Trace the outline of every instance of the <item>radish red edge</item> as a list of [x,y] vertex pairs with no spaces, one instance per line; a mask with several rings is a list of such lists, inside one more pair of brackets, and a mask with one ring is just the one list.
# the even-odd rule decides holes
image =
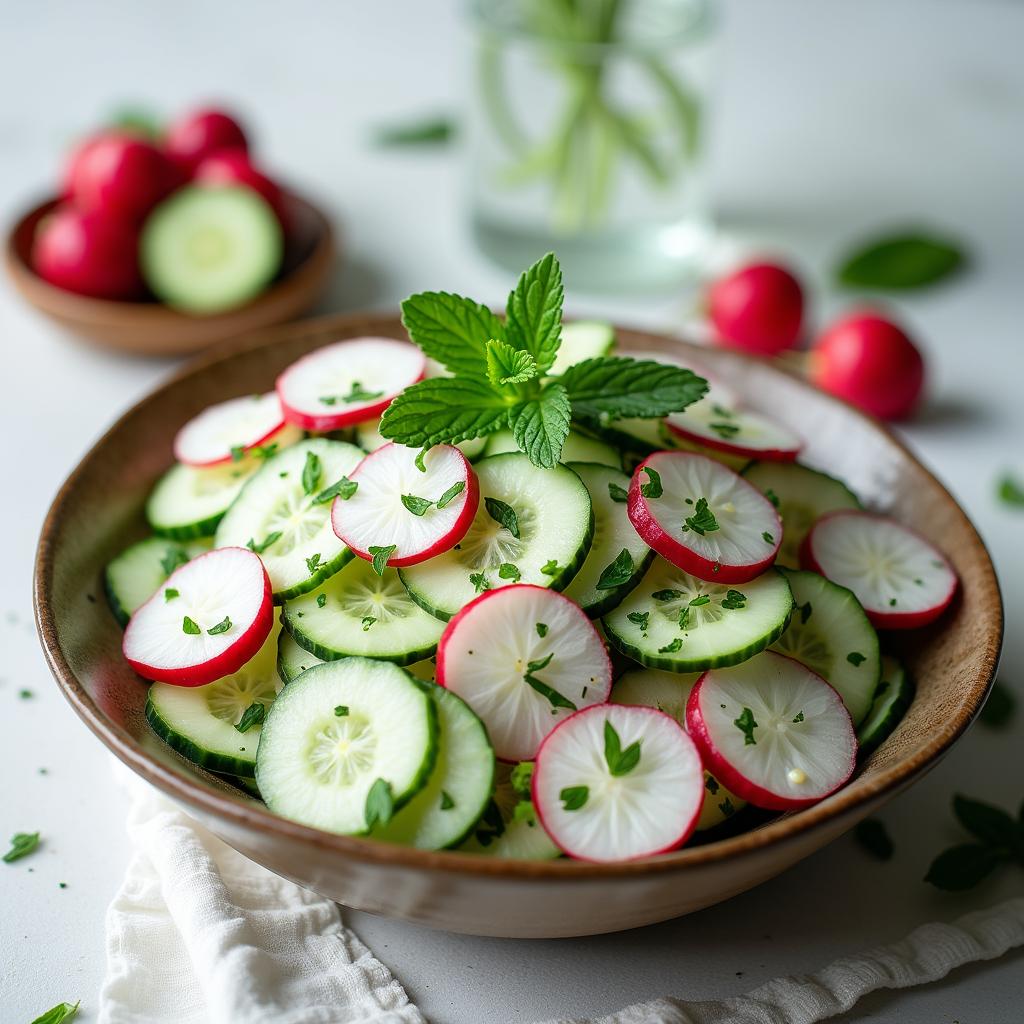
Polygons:
[[763,461],[788,462],[796,461],[802,447],[791,449],[758,449],[741,446],[719,439],[686,430],[666,417],[665,423],[670,432],[689,442],[700,445],[708,449],[740,457]]
[[[593,863],[609,863],[605,860],[592,858],[581,852],[568,849],[558,841],[546,822],[543,801],[539,799],[539,783],[543,778],[543,766],[542,755],[545,747],[560,730],[576,720],[580,716],[605,711],[611,706],[606,702],[584,708],[563,719],[542,741],[535,757],[535,767],[531,780],[531,797],[540,825],[555,844],[573,859]],[[694,833],[703,807],[703,798],[696,801],[696,810],[677,838],[668,844],[615,861],[621,863],[644,859],[673,851],[685,844]],[[703,762],[700,748],[679,722],[671,716],[654,708],[638,705],[614,705],[665,718],[677,727],[682,738],[693,748],[698,764]],[[703,794],[703,775],[701,771],[701,791]],[[440,670],[440,657],[437,664]]]
[[[222,458],[200,461],[183,457],[178,445],[178,439],[190,424],[185,424],[176,436],[174,444],[174,455],[178,462],[198,468],[208,468],[227,465],[236,460],[235,456],[230,453]],[[239,446],[246,455],[256,448],[267,447],[275,441],[290,425],[283,415],[280,423],[256,439]]]
[[[846,775],[830,791],[805,800],[797,800],[784,797],[762,787],[746,778],[719,754],[704,722],[700,706],[700,696],[702,685],[713,670],[708,670],[701,675],[691,690],[686,707],[686,730],[698,747],[705,769],[729,790],[755,807],[768,810],[785,811],[801,810],[819,803],[846,785],[856,769],[857,743],[853,743],[853,754]],[[854,727],[841,697],[827,681],[818,676],[823,685],[832,690],[850,722],[851,734],[855,734]],[[777,657],[794,661],[787,656],[775,653]],[[811,671],[797,662],[802,671]]]
[[664,529],[648,505],[641,491],[641,475],[649,460],[658,455],[691,455],[686,453],[658,452],[644,460],[634,472],[627,496],[627,512],[630,520],[640,537],[660,555],[673,564],[694,576],[705,581],[726,584],[746,583],[758,577],[774,564],[781,545],[784,527],[776,509],[762,494],[745,481],[737,474],[733,474],[762,499],[774,517],[776,528],[773,532],[774,544],[766,558],[749,565],[731,565],[710,560],[681,544]]

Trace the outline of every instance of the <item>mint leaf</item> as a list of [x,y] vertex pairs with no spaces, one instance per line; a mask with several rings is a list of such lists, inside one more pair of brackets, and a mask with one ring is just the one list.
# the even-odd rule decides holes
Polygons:
[[10,850],[2,857],[3,863],[12,863],[34,852],[40,844],[40,832],[33,833],[15,833],[10,840]]
[[849,652],[846,659],[853,667],[858,667],[866,660],[866,656],[859,652]]
[[449,810],[455,807],[455,802],[451,796],[446,791],[442,790],[440,808],[443,811]]
[[547,634],[549,630],[548,624],[541,622],[536,622],[535,627],[536,631],[539,637],[544,638]]
[[184,616],[182,627],[184,633],[188,635],[200,635],[202,631],[198,624],[193,619],[188,616]]
[[540,569],[541,573],[546,575],[553,576],[559,573],[559,566],[556,559],[548,559]]
[[744,707],[740,716],[732,723],[744,734],[744,745],[756,745],[757,742],[753,734],[758,725],[754,718],[752,710],[748,707]]
[[438,146],[447,144],[454,138],[457,132],[456,124],[451,118],[435,116],[404,123],[382,127],[375,132],[374,139],[377,146],[386,147],[429,146]]
[[382,576],[388,561],[395,551],[398,546],[394,544],[386,546],[370,546],[367,551],[371,555],[373,571],[379,576]]
[[684,596],[683,592],[672,589],[664,589],[651,593],[652,599],[663,602],[677,600]]
[[366,616],[361,619],[362,632],[367,632],[377,620],[377,618],[372,616]]
[[1024,484],[1020,483],[1013,475],[1005,474],[999,483],[997,494],[1000,501],[1010,506],[1024,507]]
[[575,711],[578,706],[533,674],[542,670],[550,663],[554,656],[553,652],[542,659],[528,662],[527,671],[523,677],[525,682],[549,701],[553,708],[564,708]]
[[168,548],[160,561],[163,570],[166,576],[170,576],[178,566],[185,564],[188,560],[187,556],[184,550],[180,548]]
[[437,501],[436,506],[439,510],[445,507],[465,489],[466,485],[465,481],[459,481],[446,489]]
[[643,471],[647,476],[648,482],[640,486],[640,492],[643,497],[654,499],[661,498],[664,492],[660,474],[648,466],[644,466]]
[[998,851],[988,846],[974,843],[956,845],[944,851],[933,861],[926,874],[924,880],[941,889],[948,891],[961,891],[972,888],[988,876],[1003,858]]
[[410,296],[402,304],[402,321],[412,341],[418,345],[426,355],[441,363],[450,371],[459,376],[487,378],[486,346],[491,339],[504,339],[505,333],[501,320],[485,306],[459,295],[442,292],[426,292]]
[[628,549],[623,548],[616,557],[614,561],[604,568],[595,587],[600,590],[612,590],[628,582],[633,574],[634,566],[632,557]]
[[637,360],[624,357],[597,357],[572,365],[559,379],[566,388],[572,403],[574,417],[600,425],[609,419],[628,417],[652,418],[664,416],[683,409],[702,398],[707,393],[707,382],[687,369],[648,360]]
[[370,788],[367,795],[364,814],[365,822],[368,829],[379,823],[383,826],[389,822],[394,812],[394,802],[391,784],[382,778],[377,778]]
[[604,757],[610,773],[613,777],[624,776],[634,769],[639,762],[641,751],[641,740],[636,741],[623,750],[621,746],[621,742],[617,732],[611,723],[610,719],[606,719],[604,725]]
[[180,592],[175,588],[165,588],[164,595],[165,602],[168,602],[180,596]]
[[222,620],[212,627],[207,630],[208,635],[218,635],[223,634],[229,631],[232,624],[229,616],[225,616]]
[[626,503],[628,499],[628,493],[626,489],[613,482],[608,482],[608,491],[610,499],[617,503]]
[[734,589],[729,589],[725,597],[720,604],[723,609],[730,610],[742,609],[745,605],[747,599],[743,593]]
[[650,611],[642,612],[638,612],[634,611],[627,614],[627,619],[631,622],[639,627],[642,632],[646,633],[649,625]]
[[401,501],[404,507],[412,514],[419,517],[423,516],[426,512],[434,503],[427,499],[409,494],[401,496]]
[[339,705],[334,708],[334,715],[337,717],[346,717],[350,714],[350,710],[348,706],[343,705]]
[[567,811],[575,811],[582,808],[587,802],[589,795],[589,788],[583,784],[583,786],[564,787],[559,794],[559,799],[563,801],[563,809]]
[[304,493],[308,495],[314,493],[318,488],[322,474],[322,466],[321,461],[317,455],[311,451],[307,451],[301,479]]
[[262,725],[265,719],[267,710],[266,705],[258,701],[249,705],[242,714],[239,721],[235,726],[236,730],[241,733],[245,733],[255,725]]
[[[520,532],[516,512],[511,506],[499,499],[488,496],[484,500],[486,510],[492,519],[498,523],[516,538],[520,539]],[[542,568],[542,572],[546,571]]]
[[470,574],[469,581],[474,587],[476,593],[482,593],[491,588],[485,574],[480,572]]
[[977,839],[991,846],[1011,848],[1018,840],[1018,826],[1010,814],[998,807],[957,794],[953,801],[954,814],[962,826]]
[[685,518],[682,528],[682,532],[692,531],[702,536],[709,532],[717,531],[720,527],[714,514],[710,509],[706,497],[699,497],[696,502],[693,514]]
[[320,492],[314,499],[313,504],[324,504],[332,501],[336,498],[343,500],[349,500],[358,490],[358,482],[350,480],[344,476],[336,482]]
[[265,537],[263,541],[258,543],[252,538],[249,539],[246,546],[256,554],[261,554],[280,539],[282,535],[282,531],[273,531]]
[[439,377],[426,379],[408,387],[392,401],[383,414],[379,430],[384,437],[410,447],[428,448],[437,444],[457,442],[484,436],[508,425],[509,406],[504,397],[484,380]]
[[499,578],[503,579],[510,580],[514,583],[518,583],[521,578],[521,573],[518,567],[511,563],[502,563],[499,568],[498,573]]
[[522,274],[508,299],[506,310],[505,338],[515,348],[529,353],[534,359],[539,374],[546,372],[553,364],[560,344],[562,305],[564,295],[560,265],[554,253],[548,253]]
[[527,454],[533,464],[542,468],[553,468],[559,461],[564,443],[569,431],[572,409],[564,387],[555,381],[546,385],[537,397],[517,406],[509,414],[509,421],[515,441],[520,450]]
[[518,350],[506,342],[492,339],[488,341],[486,350],[487,376],[492,384],[499,387],[510,384],[523,383],[537,377],[537,363],[529,352]]
[[836,275],[839,284],[849,287],[899,290],[916,288],[936,283],[961,269],[965,262],[964,252],[953,241],[939,238],[927,232],[913,231],[880,237],[847,255],[838,268]]
[[868,818],[862,821],[857,825],[854,831],[854,838],[863,848],[879,860],[887,861],[892,858],[894,851],[894,845],[883,823],[877,819]]
[[311,575],[317,572],[322,566],[320,554],[318,552],[305,559],[307,570]]
[[532,779],[535,766],[533,761],[518,762],[510,773],[509,781],[516,793],[521,796],[527,798],[531,797]]
[[69,1024],[77,1014],[81,1002],[77,1000],[74,1004],[63,1002],[53,1007],[33,1020],[30,1024]]

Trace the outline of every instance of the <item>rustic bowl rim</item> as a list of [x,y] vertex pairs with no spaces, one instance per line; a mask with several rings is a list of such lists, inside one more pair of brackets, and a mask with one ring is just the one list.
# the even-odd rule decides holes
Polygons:
[[[46,660],[64,696],[97,737],[128,767],[174,800],[208,816],[227,820],[233,827],[268,832],[323,853],[382,866],[551,883],[574,878],[608,880],[660,874],[723,861],[794,840],[813,829],[895,791],[932,767],[965,731],[981,707],[994,679],[1002,638],[1004,616],[999,587],[990,556],[976,528],[953,497],[890,428],[836,398],[835,403],[882,435],[941,489],[950,508],[973,537],[973,549],[968,558],[982,569],[982,606],[988,609],[983,667],[964,703],[923,748],[883,769],[872,779],[858,778],[819,804],[734,836],[650,858],[606,864],[560,859],[543,861],[505,860],[454,851],[428,851],[352,836],[337,835],[279,817],[257,803],[245,803],[151,757],[133,737],[120,735],[95,705],[66,660],[58,640],[54,610],[49,596],[55,569],[53,543],[74,497],[77,482],[94,460],[101,459],[108,439],[125,419],[177,384],[215,365],[289,337],[326,329],[342,331],[357,325],[367,333],[393,331],[401,325],[397,315],[376,312],[332,315],[269,328],[229,341],[193,359],[123,413],[93,445],[60,487],[45,518],[36,555],[33,588],[36,626]],[[654,332],[617,326],[616,331],[655,342],[682,340]],[[795,379],[791,372],[773,365],[773,371]]]

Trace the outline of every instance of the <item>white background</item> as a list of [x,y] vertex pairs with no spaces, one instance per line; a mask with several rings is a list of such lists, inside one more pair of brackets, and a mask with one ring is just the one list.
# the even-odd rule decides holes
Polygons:
[[[993,551],[1003,582],[1009,626],[1001,677],[1023,697],[1024,517],[994,500],[995,479],[1007,467],[1024,473],[1022,184],[1024,180],[1024,6],[1011,2],[776,0],[728,5],[714,160],[716,204],[732,239],[787,254],[816,284],[815,316],[835,311],[841,299],[822,287],[837,251],[861,231],[917,221],[943,226],[970,244],[973,270],[954,285],[899,302],[897,310],[931,357],[930,402],[906,435],[970,511]],[[457,101],[463,43],[457,10],[449,2],[237,2],[107,0],[101,3],[0,4],[0,213],[5,221],[52,186],[59,156],[74,137],[125,100],[147,103],[166,113],[206,97],[227,98],[257,127],[258,147],[270,166],[320,200],[344,227],[347,259],[321,309],[389,308],[412,289],[445,288],[500,302],[510,283],[473,253],[461,228],[457,153],[373,150],[366,136],[379,121],[451,108]],[[0,1021],[22,1024],[61,999],[83,999],[82,1020],[93,1020],[103,968],[103,914],[128,858],[120,797],[112,789],[108,756],[63,702],[46,672],[30,623],[30,572],[38,528],[52,494],[93,438],[168,371],[170,363],[131,360],[78,346],[22,304],[0,281],[0,339],[5,357],[0,417],[5,445],[0,527],[6,556],[0,578],[0,834],[40,829],[45,840],[37,856],[0,868]],[[933,854],[961,837],[948,812],[956,790],[1016,807],[1023,796],[1024,711],[1007,733],[976,727],[936,771],[882,812],[898,851],[892,863],[878,864],[846,838],[752,893],[678,922],[588,941],[524,942],[462,938],[350,913],[349,921],[437,1024],[528,1021],[557,1014],[593,1013],[664,993],[696,998],[738,994],[779,973],[807,972],[840,955],[1021,892],[1024,874],[1016,868],[962,897],[940,894],[920,881]],[[1023,952],[968,969],[926,990],[870,997],[848,1020],[998,1024],[1019,1020]],[[567,307],[675,330],[694,303],[691,291],[663,298],[616,302],[570,295]]]

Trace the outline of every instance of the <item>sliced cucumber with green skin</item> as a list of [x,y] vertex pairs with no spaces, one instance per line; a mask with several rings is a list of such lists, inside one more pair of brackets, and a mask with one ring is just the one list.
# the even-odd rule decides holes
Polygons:
[[[448,620],[481,591],[519,582],[562,590],[578,572],[590,547],[594,526],[590,496],[580,477],[565,465],[543,470],[533,465],[525,454],[516,452],[488,457],[475,464],[481,494],[478,512],[464,539],[450,550],[425,562],[398,570],[402,581],[416,603],[438,618]],[[514,531],[494,518],[505,505],[515,513]]]
[[549,372],[552,376],[564,373],[570,366],[588,359],[600,357],[610,353],[616,342],[614,328],[610,323],[602,321],[578,321],[562,325],[561,334],[561,341],[555,361]]
[[777,561],[777,565],[796,569],[800,567],[799,548],[814,522],[827,512],[842,509],[861,509],[862,505],[855,494],[841,480],[797,463],[751,462],[741,473],[748,481],[768,496],[775,496],[779,513],[783,521],[783,538]]
[[341,569],[354,555],[336,535],[331,524],[331,500],[318,500],[324,491],[349,474],[365,455],[356,445],[316,438],[297,444],[266,460],[260,469],[247,483],[218,526],[215,538],[216,546],[249,546],[261,556],[269,576],[276,604],[314,589]]
[[498,762],[496,769],[494,795],[468,838],[460,847],[461,851],[503,859],[546,860],[559,858],[562,854],[540,824],[528,796],[518,791],[513,785],[511,779],[514,766]]
[[304,824],[340,834],[365,834],[368,830],[368,797],[373,789],[371,808],[379,808],[386,819],[389,805],[394,811],[407,803],[427,782],[436,760],[438,731],[436,709],[425,685],[394,664],[362,658],[350,658],[311,667],[283,689],[266,717],[257,754],[256,777],[262,797],[271,811]]
[[[576,462],[598,463],[617,469],[621,469],[621,455],[612,445],[575,431],[570,431],[565,441],[560,459],[565,464]],[[520,451],[510,430],[500,430],[488,436],[484,454],[488,456]]]
[[[379,433],[380,418],[376,418],[356,425],[354,429],[354,442],[367,453],[371,453],[390,441]],[[483,453],[487,443],[487,438],[481,437],[460,442],[456,445],[471,462]]]
[[[591,496],[595,526],[591,549],[578,573],[563,592],[579,604],[591,619],[599,617],[618,605],[639,582],[654,556],[647,544],[640,538],[628,517],[625,498],[631,478],[620,470],[592,463],[575,462],[567,464],[583,481]],[[623,565],[620,572],[614,572],[616,560],[622,557],[623,550],[627,552],[632,568]],[[622,580],[616,585],[610,585],[609,580]],[[603,576],[605,587],[601,586]]]
[[413,601],[399,579],[397,569],[385,568],[382,576],[377,575],[369,562],[356,558],[314,591],[286,602],[282,615],[284,626],[300,646],[324,662],[354,656],[377,658],[405,666],[433,655],[445,625]]
[[840,694],[855,725],[865,718],[880,680],[881,660],[878,635],[853,592],[809,571],[783,570],[793,595],[794,610],[788,627],[771,649],[795,659],[825,679]]
[[237,497],[247,481],[262,465],[256,458],[246,458],[239,462],[223,466],[200,468],[176,464],[161,477],[148,498],[145,511],[147,521],[156,534],[178,540],[189,540],[213,535],[228,509]]
[[290,632],[282,628],[278,640],[277,667],[279,675],[285,685],[289,684],[300,674],[315,665],[323,663],[322,660],[300,646]]
[[914,696],[915,688],[903,665],[892,656],[882,655],[881,678],[869,711],[856,731],[861,757],[877,748],[896,728],[910,706]]
[[107,565],[104,574],[104,585],[107,598],[114,616],[122,626],[127,624],[130,617],[160,586],[175,568],[190,558],[185,546],[164,538],[151,537],[130,546],[122,552]]
[[257,654],[238,671],[206,685],[193,687],[154,682],[148,691],[146,717],[154,731],[173,749],[192,762],[209,770],[239,776],[254,777],[261,728],[258,723],[251,724],[243,733],[236,728],[248,708],[254,704],[271,705],[283,685],[276,668],[277,632],[276,626]]
[[495,755],[482,722],[458,696],[436,685],[428,689],[436,706],[439,728],[438,754],[434,769],[426,785],[388,824],[373,831],[373,837],[388,842],[425,849],[440,849],[459,845],[473,829],[490,802],[494,781]]
[[657,556],[639,584],[618,607],[602,619],[611,646],[647,667],[676,672],[695,672],[742,663],[773,643],[784,632],[793,604],[790,588],[782,573],[772,568],[750,582],[733,586],[708,583],[689,574]]
[[[625,672],[613,687],[609,700],[614,703],[653,707],[669,715],[686,728],[686,704],[692,689],[702,673],[673,673],[652,669],[639,668]],[[715,827],[730,819],[738,811],[746,806],[746,802],[727,788],[705,768],[704,773],[704,799],[695,830],[704,831]]]

